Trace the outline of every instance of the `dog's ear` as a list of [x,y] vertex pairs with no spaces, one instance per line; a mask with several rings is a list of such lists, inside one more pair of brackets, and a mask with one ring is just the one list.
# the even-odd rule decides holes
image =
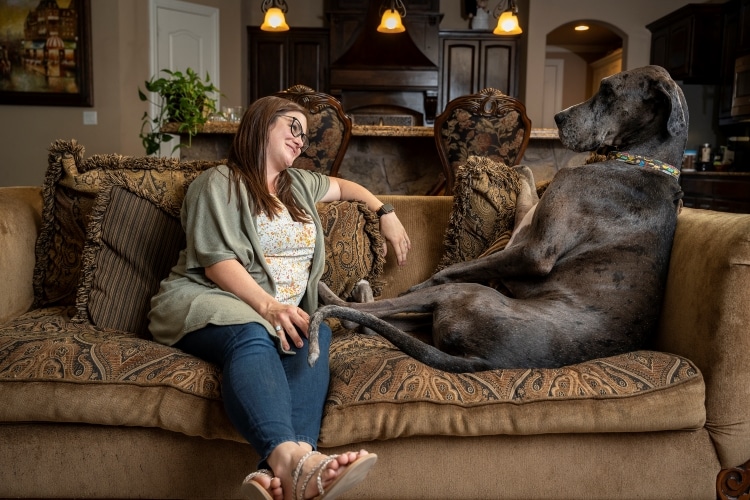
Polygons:
[[667,98],[671,105],[671,111],[667,123],[667,130],[671,136],[679,136],[685,133],[688,127],[688,114],[687,105],[680,87],[671,79],[660,80],[657,87]]

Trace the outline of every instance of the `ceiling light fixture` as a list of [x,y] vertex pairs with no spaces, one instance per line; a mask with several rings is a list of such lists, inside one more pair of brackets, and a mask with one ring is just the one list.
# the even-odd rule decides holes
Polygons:
[[[493,12],[493,16],[497,18],[498,22],[496,27],[493,31],[494,34],[501,35],[517,35],[522,33],[518,20],[518,8],[515,0],[506,0],[498,3]],[[505,4],[505,8],[501,9],[501,4]]]
[[390,0],[390,2],[383,2],[380,9],[381,21],[380,25],[377,27],[377,31],[383,33],[400,33],[405,31],[405,28],[402,22],[402,18],[406,16],[406,10],[402,0]]
[[263,0],[261,7],[262,10],[265,14],[264,20],[260,28],[262,31],[285,31],[290,30],[284,15],[288,10],[288,7],[285,0]]

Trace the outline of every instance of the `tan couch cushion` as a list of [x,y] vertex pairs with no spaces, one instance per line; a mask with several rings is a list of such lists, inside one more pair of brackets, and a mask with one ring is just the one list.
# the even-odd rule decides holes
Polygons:
[[497,370],[465,374],[448,373],[430,368],[402,353],[381,337],[348,333],[337,335],[331,350],[331,381],[320,438],[321,446],[337,446],[355,442],[425,435],[479,436],[501,434],[521,434],[623,432],[641,432],[674,429],[699,429],[705,424],[704,385],[702,375],[689,360],[674,355],[651,351],[640,351],[591,361],[558,369],[533,369]]
[[242,441],[223,410],[220,387],[221,373],[215,366],[171,347],[112,330],[69,321],[76,308],[70,307],[54,307],[32,311],[0,327],[0,414],[0,422],[77,422],[106,425],[157,427],[194,436]]
[[[703,379],[699,371],[685,358],[646,350],[554,370],[501,370],[467,374],[450,374],[427,368],[394,348],[380,337],[338,332],[331,350],[331,380],[319,442],[325,447],[419,435],[478,436],[500,434],[635,432],[701,428],[705,420]],[[38,421],[79,422],[107,425],[158,427],[194,436],[242,441],[225,415],[220,397],[221,375],[215,366],[173,348],[111,330],[69,321],[75,309],[55,307],[26,313],[0,329],[0,422]]]

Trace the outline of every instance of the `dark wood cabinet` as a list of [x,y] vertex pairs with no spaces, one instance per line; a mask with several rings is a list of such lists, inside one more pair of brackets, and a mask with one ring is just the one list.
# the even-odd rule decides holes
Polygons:
[[722,50],[722,14],[723,6],[719,4],[689,4],[647,25],[652,34],[651,53],[650,61],[667,69],[675,80],[691,84],[718,84],[720,80],[720,58],[716,56]]
[[738,15],[739,19],[739,42],[737,48],[737,54],[745,54],[750,53],[750,0],[740,0],[740,7]]
[[743,213],[750,213],[750,173],[736,172],[682,172],[681,177],[681,185],[684,193],[683,202],[686,207],[706,209],[728,212]]
[[518,57],[518,38],[498,36],[491,33],[479,33],[467,31],[440,31],[441,50],[440,57],[440,91],[438,112],[442,111],[450,100],[463,95],[474,93],[485,88],[493,87],[512,97],[518,97],[519,62]]
[[[741,36],[740,0],[731,0],[724,4],[723,19],[723,39],[721,57],[721,61],[718,103],[718,115],[720,124],[725,124],[732,121],[731,112],[734,81],[734,74],[735,60],[740,48],[739,43]],[[749,3],[748,0],[743,0],[743,3]]]
[[297,28],[284,32],[265,32],[256,27],[248,27],[248,98],[250,102],[297,84],[303,84],[318,91],[329,92],[329,30],[320,28]]

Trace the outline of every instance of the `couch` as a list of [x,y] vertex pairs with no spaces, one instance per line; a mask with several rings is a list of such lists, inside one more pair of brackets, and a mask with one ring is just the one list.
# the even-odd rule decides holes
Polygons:
[[[389,499],[694,498],[735,498],[748,489],[747,469],[750,445],[750,216],[685,208],[679,216],[659,330],[648,349],[556,369],[499,370],[458,375],[433,370],[400,353],[381,338],[334,326],[335,339],[330,354],[332,376],[320,439],[321,450],[328,453],[363,447],[381,456],[366,482],[348,493],[347,498]],[[242,479],[256,467],[258,456],[234,430],[223,412],[220,393],[221,373],[215,366],[150,340],[141,312],[155,284],[169,269],[181,244],[177,213],[185,187],[208,164],[102,155],[85,158],[82,145],[60,141],[51,146],[48,170],[43,187],[0,187],[0,275],[3,281],[0,308],[0,488],[1,498],[239,498]],[[378,255],[377,221],[356,203],[323,207],[329,244],[342,252],[327,254],[327,283],[369,278],[380,297],[391,297],[429,276],[443,258],[450,224],[483,223],[487,216],[456,218],[457,199],[444,196],[382,196],[381,200],[394,205],[414,244],[407,266],[397,267],[392,255]],[[348,284],[335,290],[346,296]]]

